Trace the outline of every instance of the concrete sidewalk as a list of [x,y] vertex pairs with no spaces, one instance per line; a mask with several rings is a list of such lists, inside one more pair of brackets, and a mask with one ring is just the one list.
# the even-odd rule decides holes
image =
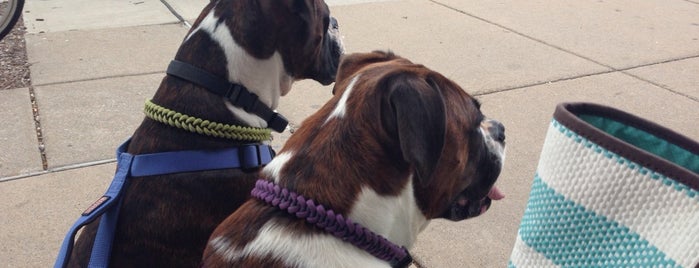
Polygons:
[[[482,101],[484,114],[503,122],[507,128],[508,150],[506,167],[497,185],[508,195],[505,200],[496,203],[485,216],[458,223],[435,220],[421,235],[412,253],[428,267],[506,267],[526,203],[544,136],[556,103],[571,101],[595,102],[615,107],[656,122],[699,141],[699,0],[516,1],[408,0],[384,1],[358,0],[327,0],[344,36],[348,53],[387,49],[431,68],[454,80]],[[5,120],[0,136],[0,267],[46,267],[52,265],[65,232],[84,209],[104,192],[114,173],[114,149],[133,132],[142,119],[142,103],[155,92],[165,69],[188,29],[182,19],[191,23],[208,0],[141,0],[119,1],[89,0],[27,0],[24,15],[28,56],[31,67],[32,87],[0,91],[0,114]],[[283,98],[279,110],[294,123],[299,123],[331,97],[331,87],[323,87],[314,82],[296,83],[290,95]],[[275,135],[274,144],[278,149],[290,134]],[[35,118],[40,123],[42,140],[36,139]]]

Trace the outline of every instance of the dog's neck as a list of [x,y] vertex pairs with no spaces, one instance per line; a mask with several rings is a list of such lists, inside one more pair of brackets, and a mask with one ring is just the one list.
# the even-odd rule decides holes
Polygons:
[[386,238],[395,244],[404,246],[410,249],[416,240],[419,233],[428,225],[429,221],[424,216],[418,207],[413,192],[412,178],[410,178],[408,183],[398,196],[382,196],[372,189],[368,187],[363,187],[361,192],[349,215],[350,218],[376,233]]
[[[186,37],[176,58],[187,63],[195,63],[205,62],[199,67],[217,76],[224,78],[233,83],[241,84],[251,92],[257,95],[262,103],[272,109],[276,109],[281,96],[287,94],[294,80],[285,70],[281,56],[278,52],[265,59],[259,59],[252,56],[234,40],[229,28],[224,22],[219,20],[212,10],[199,21]],[[241,108],[233,106],[228,100],[221,97],[227,110],[243,125],[253,127],[263,128],[268,127],[266,121],[254,114],[246,112]],[[203,90],[200,94],[210,94]]]
[[[277,106],[280,96],[288,92],[294,79],[286,73],[280,54],[276,53],[266,59],[258,59],[249,55],[244,48],[236,43],[225,23],[219,23],[212,10],[198,21],[182,43],[174,59],[196,66],[215,76],[227,79],[231,82],[240,84],[259,97],[259,101],[274,110]],[[255,114],[247,113],[242,109],[234,106],[227,100],[192,82],[167,75],[153,97],[153,102],[170,110],[193,117],[224,124],[261,128],[268,127],[267,122]],[[164,131],[171,127],[146,119],[133,136],[132,149],[145,152],[168,150],[199,149],[204,148],[217,148],[249,142],[232,140],[219,139],[182,131]],[[157,136],[157,142],[150,144],[143,144],[140,137]],[[181,140],[192,140],[191,144],[182,144]]]
[[[396,195],[386,196],[379,193],[367,185],[362,186],[360,192],[354,193],[342,192],[344,189],[334,189],[335,193],[344,198],[354,198],[350,208],[345,214],[348,218],[383,237],[395,244],[409,248],[413,245],[418,235],[429,223],[417,205],[413,189],[412,174],[406,178],[389,179],[385,178],[363,178],[368,180],[389,182],[407,181],[400,192]],[[262,175],[278,183],[280,177],[295,173],[293,170],[283,168],[295,155],[291,152],[282,152],[273,159],[263,170]],[[328,169],[339,171],[331,178],[323,178],[327,180],[333,179],[340,180],[354,180],[350,178],[342,178],[340,174],[345,174],[342,167],[332,168]],[[312,194],[308,194],[307,198],[322,200]],[[353,163],[352,165],[363,166],[362,163]],[[300,178],[295,184],[304,183]],[[328,185],[324,187],[332,187]]]
[[[230,82],[238,83],[246,87],[250,91],[258,96],[260,101],[272,109],[276,109],[280,96],[284,95],[289,92],[294,79],[285,71],[283,62],[280,54],[276,52],[270,57],[266,59],[258,59],[252,56],[242,47],[235,41],[227,25],[219,20],[214,14],[213,9],[209,14],[202,19],[196,28],[192,30],[185,40],[187,43],[197,32],[205,32],[224,52],[226,61],[227,77]],[[243,109],[233,106],[230,102],[226,101],[227,108],[238,118],[250,126],[255,127],[267,127],[267,123],[257,115],[247,113]]]

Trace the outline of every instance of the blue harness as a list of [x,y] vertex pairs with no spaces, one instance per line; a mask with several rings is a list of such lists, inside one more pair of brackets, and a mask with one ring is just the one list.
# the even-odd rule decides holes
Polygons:
[[95,220],[98,216],[102,216],[99,225],[92,250],[89,267],[107,267],[109,262],[112,244],[116,227],[124,187],[128,182],[128,177],[135,177],[210,170],[236,168],[248,169],[263,166],[272,160],[274,153],[269,145],[261,144],[251,144],[227,149],[207,151],[179,151],[137,155],[133,155],[126,152],[130,139],[117,148],[117,169],[113,180],[106,193],[87,209],[82,214],[66,235],[53,268],[65,267],[72,251],[75,236],[79,229]]

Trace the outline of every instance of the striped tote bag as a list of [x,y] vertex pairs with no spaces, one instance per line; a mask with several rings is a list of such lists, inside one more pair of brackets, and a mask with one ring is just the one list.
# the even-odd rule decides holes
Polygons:
[[546,136],[526,208],[508,266],[509,267],[699,267],[699,143],[654,123],[616,109],[591,103],[564,103],[557,106]]

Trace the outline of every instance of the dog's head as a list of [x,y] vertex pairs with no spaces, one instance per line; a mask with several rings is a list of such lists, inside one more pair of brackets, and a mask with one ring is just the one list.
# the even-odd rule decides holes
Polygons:
[[[395,161],[411,169],[415,197],[419,207],[427,219],[440,218],[460,220],[480,215],[488,209],[492,199],[500,199],[504,197],[494,185],[503,165],[505,142],[504,126],[498,122],[487,118],[480,112],[480,103],[454,83],[438,73],[390,53],[374,52],[366,54],[353,54],[345,56],[340,65],[334,94],[342,94],[350,87],[355,102],[349,100],[345,106],[358,106],[362,103],[367,103],[367,110],[375,110],[370,107],[380,107],[380,119],[373,128],[382,129],[376,136]],[[377,93],[380,97],[358,97]],[[366,101],[379,98],[380,102]],[[372,115],[363,115],[366,119]]]
[[[297,80],[309,78],[326,85],[334,82],[339,60],[344,51],[339,32],[339,26],[337,20],[330,16],[329,8],[323,0],[274,0],[238,1],[218,0],[211,3],[208,8],[214,10],[215,17],[220,18],[228,27],[235,41],[251,55],[259,59],[266,59],[276,52],[281,54],[285,70],[290,76]],[[208,14],[206,10],[201,15]]]
[[[277,50],[282,54],[286,68],[296,79],[310,78],[327,85],[335,81],[335,76],[340,58],[344,51],[339,32],[339,25],[336,19],[330,16],[329,8],[323,0],[295,0],[269,1],[261,1],[263,9],[272,17],[277,19],[280,24],[278,28],[278,45]],[[296,47],[285,45],[298,42],[302,46]],[[284,8],[279,8],[280,4]]]

